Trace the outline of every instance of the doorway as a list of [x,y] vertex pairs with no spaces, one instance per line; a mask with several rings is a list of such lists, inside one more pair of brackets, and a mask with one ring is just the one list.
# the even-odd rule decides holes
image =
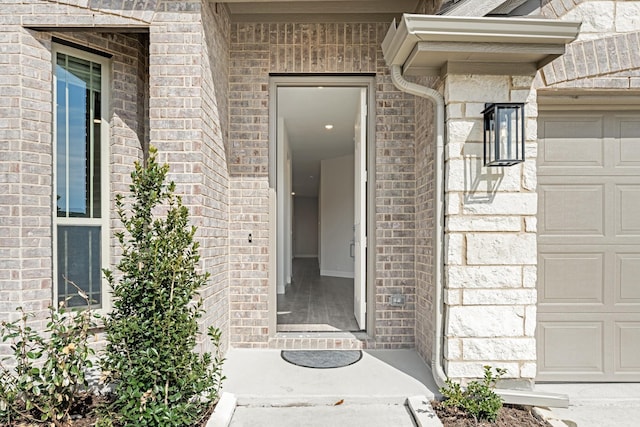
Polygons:
[[362,331],[366,329],[367,278],[367,138],[369,133],[368,105],[370,101],[370,84],[346,79],[328,79],[321,82],[299,78],[292,81],[275,81],[272,85],[272,113],[276,115],[272,123],[275,127],[275,161],[276,225],[276,294],[277,332],[291,332]]

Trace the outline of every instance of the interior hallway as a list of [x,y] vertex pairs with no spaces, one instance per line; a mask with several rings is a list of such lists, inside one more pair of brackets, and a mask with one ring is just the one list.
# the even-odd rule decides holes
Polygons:
[[277,301],[277,331],[286,332],[355,331],[359,330],[354,314],[354,302],[353,279],[323,276],[319,275],[319,267],[317,258],[295,258],[293,262],[292,275],[292,284],[287,287],[285,294],[279,294]]

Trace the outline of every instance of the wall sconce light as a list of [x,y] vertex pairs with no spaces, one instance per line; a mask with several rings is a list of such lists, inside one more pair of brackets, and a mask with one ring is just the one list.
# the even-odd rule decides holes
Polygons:
[[487,103],[482,113],[484,116],[484,166],[512,166],[519,163],[524,162],[525,140],[524,129],[524,103]]

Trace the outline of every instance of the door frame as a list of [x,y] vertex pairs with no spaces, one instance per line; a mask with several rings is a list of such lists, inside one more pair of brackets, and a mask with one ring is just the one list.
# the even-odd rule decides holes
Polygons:
[[367,189],[366,216],[367,220],[366,277],[366,327],[365,331],[369,337],[373,338],[375,333],[375,190],[375,125],[376,121],[375,112],[375,74],[369,74],[342,76],[338,75],[291,75],[271,74],[269,80],[269,161],[268,165],[269,175],[269,271],[268,275],[269,285],[268,304],[269,316],[269,337],[274,337],[277,332],[277,249],[277,224],[278,218],[276,193],[277,185],[277,113],[277,87],[305,87],[324,86],[367,87],[367,151],[366,155],[367,169]]

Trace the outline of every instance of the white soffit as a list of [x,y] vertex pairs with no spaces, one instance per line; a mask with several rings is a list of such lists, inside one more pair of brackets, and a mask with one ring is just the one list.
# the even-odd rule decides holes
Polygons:
[[581,23],[577,22],[546,19],[487,17],[469,17],[404,14],[398,25],[393,22],[382,44],[383,53],[387,65],[401,65],[406,75],[439,75],[448,72],[470,74],[533,74],[540,68],[564,53],[566,44],[570,43],[577,37]]
[[441,15],[470,16],[483,16],[491,12],[496,8],[502,6],[506,0],[499,0],[467,1],[463,0],[453,4],[444,11]]
[[420,0],[396,0],[392,1],[386,0],[226,0],[231,14],[232,21],[237,22],[347,22],[387,22],[405,12],[414,12],[418,6]]

